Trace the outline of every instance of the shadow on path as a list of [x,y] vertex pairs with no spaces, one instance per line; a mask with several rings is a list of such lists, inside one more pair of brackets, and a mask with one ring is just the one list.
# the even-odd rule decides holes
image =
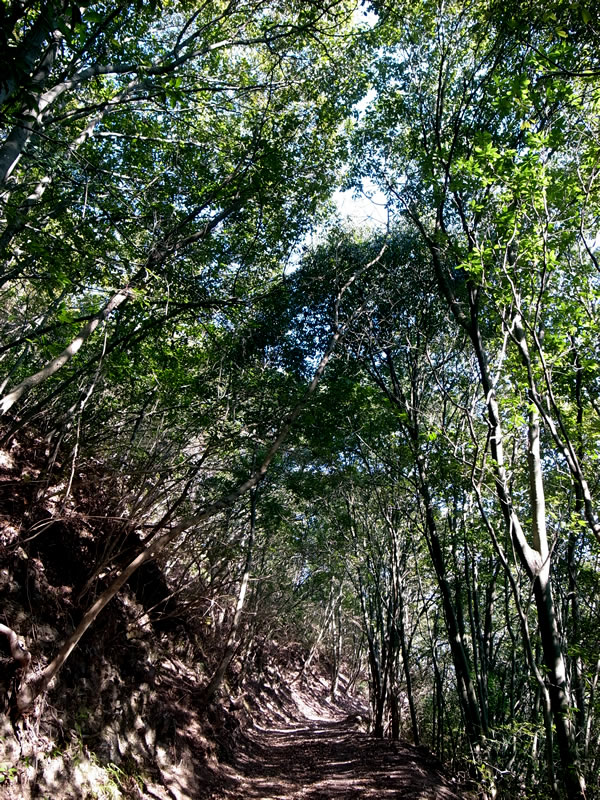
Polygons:
[[352,718],[337,720],[308,720],[279,728],[262,729],[255,726],[233,765],[237,775],[238,784],[235,789],[224,789],[212,793],[213,800],[345,800],[399,798],[407,800],[460,800],[459,796],[452,791],[435,760],[410,745],[375,739],[358,730]]

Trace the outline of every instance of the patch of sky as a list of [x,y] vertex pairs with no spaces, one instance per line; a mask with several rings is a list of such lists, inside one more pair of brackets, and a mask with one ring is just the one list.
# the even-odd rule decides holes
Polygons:
[[363,178],[361,184],[361,188],[335,192],[333,199],[337,212],[343,222],[350,223],[351,227],[385,230],[389,227],[389,206],[387,198],[370,178]]
[[600,230],[593,236],[586,236],[585,239],[587,247],[591,252],[598,252],[600,249]]
[[[390,226],[390,210],[389,201],[381,190],[371,178],[365,176],[358,185],[346,190],[336,190],[331,197],[332,207],[332,214],[303,237],[289,255],[283,274],[292,274],[298,267],[305,250],[315,247],[335,222],[349,228],[376,231],[386,231]],[[354,9],[354,22],[357,27],[364,29],[372,29],[379,19],[366,0],[362,0]],[[351,114],[355,121],[360,121],[376,97],[376,92],[371,88],[362,99],[353,106]]]

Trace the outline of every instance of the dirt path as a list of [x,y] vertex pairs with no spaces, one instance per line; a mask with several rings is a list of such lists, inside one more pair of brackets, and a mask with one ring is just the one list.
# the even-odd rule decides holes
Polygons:
[[462,800],[451,789],[434,760],[415,748],[385,740],[376,740],[358,729],[355,717],[338,719],[308,719],[302,723],[293,723],[277,728],[254,728],[243,750],[239,752],[229,782],[211,794],[212,800],[345,800],[399,798],[406,800]]

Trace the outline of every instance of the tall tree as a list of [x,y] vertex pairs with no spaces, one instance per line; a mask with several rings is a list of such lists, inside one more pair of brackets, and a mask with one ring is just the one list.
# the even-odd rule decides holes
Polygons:
[[[9,443],[22,427],[33,424],[52,441],[49,469],[66,457],[73,477],[76,463],[98,456],[117,473],[126,496],[118,500],[129,512],[129,534],[140,520],[151,520],[128,567],[116,567],[117,539],[106,543],[104,562],[114,567],[112,584],[96,597],[56,658],[19,698],[23,707],[48,685],[93,620],[134,571],[170,543],[229,506],[261,481],[297,416],[314,390],[344,328],[336,318],[329,321],[330,340],[315,362],[301,370],[273,363],[260,378],[255,355],[285,336],[284,317],[266,334],[270,303],[281,306],[282,278],[294,248],[314,223],[331,192],[346,140],[341,123],[361,87],[346,70],[359,56],[359,41],[352,27],[352,2],[306,3],[234,2],[118,5],[108,13],[103,4],[34,3],[4,18],[11,60],[4,88],[0,156],[2,195],[3,316],[2,327],[4,442]],[[169,484],[141,490],[133,483],[143,463],[156,477],[176,465]],[[243,463],[250,438],[258,452],[255,468]],[[267,408],[262,403],[261,381],[272,390]],[[71,476],[63,499],[76,503]]]
[[[375,68],[377,95],[362,131],[362,155],[399,212],[413,224],[429,251],[439,290],[458,327],[467,337],[476,361],[489,433],[487,444],[498,506],[523,570],[529,576],[536,601],[538,625],[562,769],[562,781],[569,797],[583,797],[584,784],[576,748],[567,660],[557,612],[548,508],[548,461],[557,458],[565,464],[583,500],[578,506],[592,536],[597,537],[597,518],[588,475],[573,443],[574,419],[560,399],[559,376],[569,369],[576,383],[573,356],[581,347],[569,331],[573,319],[581,320],[582,339],[586,341],[590,298],[597,295],[597,269],[586,228],[595,216],[595,157],[590,157],[587,132],[598,124],[590,102],[594,77],[588,63],[589,16],[558,4],[536,20],[525,10],[474,3],[464,7],[423,3],[405,27],[397,13],[386,8],[382,39],[386,46]],[[506,454],[517,412],[524,435],[518,446],[527,468],[510,472]]]

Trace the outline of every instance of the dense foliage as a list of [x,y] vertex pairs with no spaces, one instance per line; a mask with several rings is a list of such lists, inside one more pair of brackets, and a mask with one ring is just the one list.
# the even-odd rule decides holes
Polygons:
[[[113,477],[101,514],[121,522],[110,526],[82,598],[96,594],[71,639],[22,692],[23,709],[44,689],[102,609],[140,565],[157,556],[187,611],[228,635],[206,690],[206,702],[219,691],[234,658],[243,665],[266,638],[301,642],[311,660],[319,650],[330,663],[334,695],[341,667],[369,683],[375,735],[407,736],[469,773],[483,796],[591,798],[599,794],[600,739],[598,601],[600,596],[598,495],[600,271],[598,254],[600,89],[596,18],[585,4],[469,2],[353,3],[348,0],[238,0],[117,3],[49,1],[5,4],[0,23],[6,60],[0,80],[2,443],[9,450],[30,430],[46,439],[48,485],[62,509],[78,508],[77,479],[95,469]],[[388,231],[352,230],[336,221],[330,198],[340,185],[359,187],[365,178],[377,184],[388,202]],[[137,550],[126,568],[115,555],[134,536]]]

